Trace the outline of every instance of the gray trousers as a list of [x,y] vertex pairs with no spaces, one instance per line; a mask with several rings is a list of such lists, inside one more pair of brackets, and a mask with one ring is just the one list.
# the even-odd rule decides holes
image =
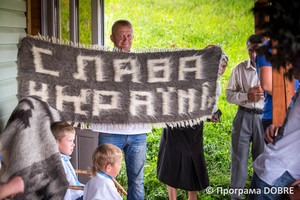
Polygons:
[[[252,140],[252,149],[251,147],[252,158],[253,162],[257,156],[263,152],[265,144],[264,139],[264,134],[261,117],[262,117],[262,114],[254,114],[238,109],[233,124],[232,134],[231,141],[232,146],[231,149],[231,188],[240,188],[238,189],[244,188],[248,174],[248,163],[250,144]],[[237,194],[232,194],[230,199],[241,199],[242,196]]]

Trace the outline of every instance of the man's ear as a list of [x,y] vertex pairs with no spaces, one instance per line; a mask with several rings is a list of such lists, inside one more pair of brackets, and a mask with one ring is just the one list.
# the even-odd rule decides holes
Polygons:
[[114,43],[114,39],[113,35],[110,35],[110,38],[113,43]]

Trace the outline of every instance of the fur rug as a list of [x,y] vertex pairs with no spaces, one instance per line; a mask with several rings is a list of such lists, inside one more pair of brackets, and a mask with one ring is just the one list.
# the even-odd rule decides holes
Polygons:
[[60,121],[60,115],[58,111],[50,107],[46,103],[32,97],[28,97],[21,100],[11,116],[4,131],[0,136],[0,153],[3,157],[2,162],[2,167],[0,173],[1,181],[4,182],[15,176],[21,176],[25,184],[25,191],[23,194],[19,194],[13,199],[27,200],[39,200],[44,199],[61,200],[63,198],[68,186],[57,145],[50,129],[50,125],[55,121]]
[[191,49],[163,50],[135,52],[130,53],[104,50],[103,47],[96,47],[82,48],[84,46],[63,44],[59,41],[52,39],[27,37],[22,39],[18,55],[19,67],[19,93],[21,98],[34,95],[60,111],[62,115],[67,121],[112,125],[117,124],[125,125],[132,124],[155,124],[166,123],[183,126],[196,124],[211,116],[216,94],[216,84],[222,51],[219,47],[199,50]]

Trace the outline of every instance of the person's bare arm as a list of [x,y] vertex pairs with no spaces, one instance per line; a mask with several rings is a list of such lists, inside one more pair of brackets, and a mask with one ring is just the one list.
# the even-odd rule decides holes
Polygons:
[[292,187],[299,185],[300,184],[300,180],[298,180],[296,181],[289,186],[293,186]]
[[267,141],[269,142],[272,143],[276,135],[275,133],[276,131],[279,127],[272,124],[270,126],[266,128],[265,135],[266,142]]
[[12,198],[13,197],[17,194],[19,193],[23,193],[24,191],[24,182],[22,178],[18,176],[10,180],[6,183],[1,186],[0,187],[0,199],[8,198]]
[[259,73],[261,86],[264,91],[271,95],[272,95],[272,67],[270,66],[263,66],[259,68]]

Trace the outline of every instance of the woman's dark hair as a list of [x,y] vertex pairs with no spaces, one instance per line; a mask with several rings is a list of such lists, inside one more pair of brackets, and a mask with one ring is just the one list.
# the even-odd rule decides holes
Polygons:
[[[266,6],[261,6],[257,5],[253,9],[254,14],[258,17],[258,23],[256,27],[264,31],[263,35],[270,38],[270,42],[268,45],[261,48],[261,52],[256,52],[259,54],[263,53],[266,57],[272,64],[272,66],[278,69],[285,66],[290,63],[295,67],[300,68],[300,57],[299,59],[300,51],[300,0],[269,0],[269,4]],[[270,49],[276,50],[276,54],[271,54]],[[288,71],[288,76],[291,77],[291,70]],[[265,20],[267,17],[269,20]]]

